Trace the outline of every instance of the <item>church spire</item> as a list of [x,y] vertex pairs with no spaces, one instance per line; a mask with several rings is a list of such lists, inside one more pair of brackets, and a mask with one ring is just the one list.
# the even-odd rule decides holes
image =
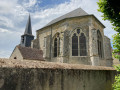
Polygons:
[[32,31],[31,22],[30,13],[29,16],[26,26],[26,28],[24,34],[27,34],[32,35]]
[[29,16],[26,26],[25,30],[24,35],[21,36],[21,41],[20,46],[26,47],[30,47],[31,46],[31,42],[34,38],[34,36],[32,34],[32,29],[31,22],[30,13]]

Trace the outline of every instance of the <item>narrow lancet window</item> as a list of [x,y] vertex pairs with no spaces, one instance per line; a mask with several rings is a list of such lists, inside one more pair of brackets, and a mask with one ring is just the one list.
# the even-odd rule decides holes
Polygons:
[[97,32],[97,38],[98,50],[98,54],[101,59],[103,56],[102,51],[103,53],[102,49],[103,51],[102,46],[102,36],[99,30]]
[[59,33],[57,33],[56,35],[55,33],[54,40],[54,57],[58,57],[60,54],[60,40]]
[[80,45],[79,43],[80,47],[80,56],[86,56],[87,55],[86,48],[86,38],[84,34],[85,33],[81,33],[81,36],[79,36],[79,41]]
[[72,37],[72,56],[78,56],[78,35],[77,37],[75,33]]
[[55,38],[54,41],[54,57],[57,57],[57,38]]

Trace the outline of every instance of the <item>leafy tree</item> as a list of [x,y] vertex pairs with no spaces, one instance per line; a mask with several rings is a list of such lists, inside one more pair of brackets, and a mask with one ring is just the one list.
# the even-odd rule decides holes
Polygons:
[[[115,76],[115,81],[113,85],[114,90],[120,90],[120,74],[119,74]],[[116,69],[119,73],[120,71],[120,66],[115,66]]]
[[98,5],[99,8],[98,11],[103,13],[102,18],[103,16],[103,20],[109,20],[113,26],[113,29],[117,32],[114,36],[113,34],[113,45],[114,49],[113,54],[116,56],[114,57],[120,59],[120,55],[114,54],[117,53],[119,54],[120,52],[120,0],[99,0]]

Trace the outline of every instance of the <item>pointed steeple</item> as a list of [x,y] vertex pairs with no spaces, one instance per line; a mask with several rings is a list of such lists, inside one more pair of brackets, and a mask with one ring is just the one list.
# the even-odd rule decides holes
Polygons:
[[30,13],[29,16],[26,26],[26,28],[24,34],[27,34],[32,35],[32,31],[31,22]]
[[30,47],[31,46],[31,42],[34,38],[34,36],[32,34],[32,29],[31,22],[30,13],[29,16],[28,20],[24,34],[24,35],[21,36],[21,39],[20,46],[26,47]]

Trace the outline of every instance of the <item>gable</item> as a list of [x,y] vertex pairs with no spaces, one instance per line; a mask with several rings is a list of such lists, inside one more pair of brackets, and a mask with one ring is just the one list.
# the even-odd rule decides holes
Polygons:
[[16,46],[12,53],[10,57],[10,59],[14,59],[23,60],[23,57],[17,46]]

